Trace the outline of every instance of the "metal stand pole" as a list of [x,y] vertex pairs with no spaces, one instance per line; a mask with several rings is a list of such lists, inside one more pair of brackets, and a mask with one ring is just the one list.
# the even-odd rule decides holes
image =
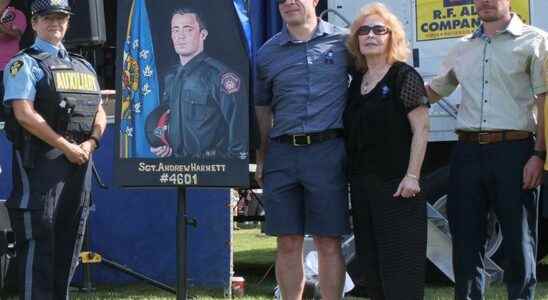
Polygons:
[[180,187],[178,190],[177,215],[176,219],[177,225],[176,233],[177,233],[176,261],[177,265],[177,281],[176,285],[177,289],[177,300],[187,300],[187,261],[186,257],[187,235],[187,226],[186,203],[186,188]]
[[[92,279],[91,264],[86,263],[81,265],[83,265],[83,281],[81,290],[85,292],[91,292],[95,291],[95,287],[93,285]],[[82,250],[83,251],[90,251],[90,246],[91,242],[90,239],[91,235],[90,234],[90,230],[91,222],[88,222],[86,227]]]

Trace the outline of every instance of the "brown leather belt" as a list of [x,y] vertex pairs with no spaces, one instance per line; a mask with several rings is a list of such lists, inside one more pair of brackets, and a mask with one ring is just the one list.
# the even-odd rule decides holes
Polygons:
[[294,146],[303,146],[321,142],[332,139],[340,137],[344,134],[342,129],[329,129],[322,132],[305,134],[285,135],[273,138],[273,140],[282,143],[287,143]]
[[532,133],[526,131],[509,130],[505,131],[490,131],[476,132],[460,131],[456,131],[460,141],[467,143],[487,144],[500,143],[498,142],[521,140],[527,139],[531,137]]

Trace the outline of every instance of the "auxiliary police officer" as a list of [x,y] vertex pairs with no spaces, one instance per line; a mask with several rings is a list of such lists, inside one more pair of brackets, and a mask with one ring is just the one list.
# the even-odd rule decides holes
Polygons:
[[67,0],[36,0],[31,4],[32,26],[37,36],[34,45],[20,52],[6,66],[3,79],[5,86],[4,104],[10,112],[6,123],[8,136],[13,143],[13,189],[7,203],[17,242],[18,287],[20,299],[68,299],[68,288],[77,263],[88,212],[91,177],[92,152],[98,147],[106,125],[106,117],[101,105],[100,88],[93,68],[82,57],[67,52],[62,43],[67,29],[71,11]]
[[151,148],[151,151],[160,157],[175,156],[201,159],[224,158],[234,158],[243,159],[247,158],[247,142],[245,138],[244,123],[247,105],[243,100],[243,91],[242,82],[239,76],[222,63],[204,54],[204,43],[208,33],[202,18],[196,11],[189,9],[178,9],[173,14],[171,21],[171,38],[180,62],[165,78],[165,88],[163,101],[167,103],[170,111],[168,136],[169,145]]

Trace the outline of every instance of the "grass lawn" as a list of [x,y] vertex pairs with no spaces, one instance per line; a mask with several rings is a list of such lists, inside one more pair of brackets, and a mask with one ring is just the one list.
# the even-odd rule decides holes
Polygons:
[[[275,253],[275,239],[262,235],[258,229],[241,229],[235,231],[234,252],[235,271],[236,275],[246,277],[246,296],[238,299],[258,300],[263,299],[273,299],[273,290],[275,282],[272,266]],[[167,293],[146,285],[136,285],[111,287],[99,286],[96,292],[88,294],[82,293],[72,293],[71,299],[86,300],[106,299],[135,300],[141,299],[154,300],[175,299],[174,295]],[[429,285],[426,290],[425,300],[449,300],[453,299],[451,284],[435,286]],[[211,290],[200,288],[191,288],[188,295],[194,299],[225,299],[223,291],[218,290]],[[504,287],[496,284],[488,289],[486,299],[492,300],[507,299]],[[548,281],[538,283],[536,300],[548,300]],[[365,299],[348,297],[347,299]]]

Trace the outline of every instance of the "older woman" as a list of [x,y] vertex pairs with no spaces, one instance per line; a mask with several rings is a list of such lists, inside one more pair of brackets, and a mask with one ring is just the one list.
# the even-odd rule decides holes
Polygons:
[[410,53],[402,26],[396,17],[382,4],[375,3],[363,8],[351,27],[351,32],[347,44],[354,61],[353,79],[349,88],[349,100],[344,117],[351,184],[353,216],[357,253],[363,263],[366,283],[371,299],[423,299],[426,244],[426,213],[425,200],[420,193],[420,173],[426,149],[429,128],[428,107],[422,78],[413,68],[404,62]]

